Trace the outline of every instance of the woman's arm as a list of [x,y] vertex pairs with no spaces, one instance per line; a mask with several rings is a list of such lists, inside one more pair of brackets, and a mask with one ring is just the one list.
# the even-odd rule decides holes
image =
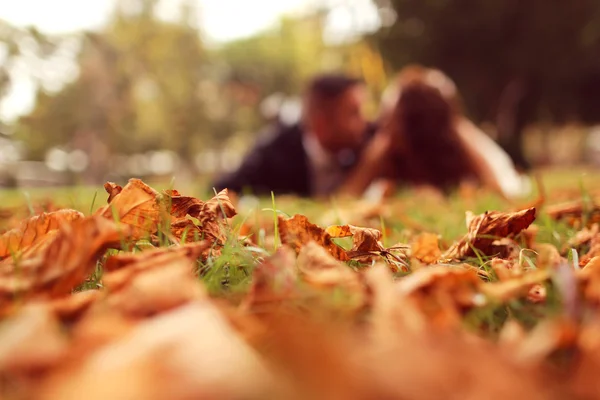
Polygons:
[[358,163],[350,172],[348,176],[335,193],[339,196],[350,196],[357,197],[362,195],[372,182],[385,175],[392,167],[389,156],[392,140],[390,135],[384,131],[377,133],[364,150]]
[[495,190],[504,196],[509,198],[526,194],[527,189],[523,184],[523,180],[516,170],[510,158],[493,140],[466,118],[462,117],[457,123],[457,132],[467,151],[472,158],[477,168],[479,177],[483,185]]

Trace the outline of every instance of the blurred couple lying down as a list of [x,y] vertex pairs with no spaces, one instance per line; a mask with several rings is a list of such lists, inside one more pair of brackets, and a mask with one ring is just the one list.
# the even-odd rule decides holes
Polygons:
[[340,74],[317,75],[308,85],[303,97],[302,116],[299,122],[292,124],[275,124],[261,137],[236,171],[220,178],[213,186],[219,190],[225,188],[235,192],[262,195],[271,193],[318,197],[333,196],[362,196],[382,182],[392,183],[394,187],[432,187],[446,193],[464,184],[474,184],[489,188],[508,198],[518,197],[528,192],[528,180],[518,174],[509,156],[488,136],[463,115],[458,92],[452,80],[440,71],[419,66],[409,66],[400,71],[383,96],[377,123],[367,122],[363,113],[364,87],[360,80]]

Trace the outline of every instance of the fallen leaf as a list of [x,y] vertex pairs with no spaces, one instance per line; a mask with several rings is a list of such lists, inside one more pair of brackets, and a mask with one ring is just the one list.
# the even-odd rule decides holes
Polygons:
[[123,189],[121,186],[113,182],[107,182],[103,185],[108,194],[109,192],[109,196],[107,200],[107,203],[111,203],[117,195],[121,193]]
[[481,287],[481,291],[494,300],[499,302],[503,302],[527,295],[533,287],[549,279],[550,275],[549,270],[536,270],[515,278],[510,279],[502,282],[487,283]]
[[[127,284],[115,290],[113,284],[107,285],[107,289],[113,291],[102,304],[102,308],[110,307],[129,316],[138,318],[150,316],[173,309],[186,303],[208,297],[204,289],[194,273],[194,262],[183,255],[176,258],[172,258],[153,268],[143,270],[131,278]],[[135,268],[131,264],[129,268]],[[109,274],[107,280],[111,279]]]
[[50,233],[57,230],[61,224],[68,224],[76,220],[82,219],[84,216],[81,212],[66,209],[34,216],[22,222],[20,226],[3,234],[0,238],[0,260],[12,255],[15,256],[20,252],[29,247],[40,244],[44,241],[46,245],[52,240]]
[[467,221],[468,233],[458,242],[453,245],[442,257],[442,259],[451,260],[455,259],[459,260],[468,257],[472,257],[476,256],[475,250],[485,255],[491,255],[491,246],[495,240],[502,238],[513,237],[525,229],[534,221],[536,213],[535,207],[512,213],[505,213],[493,211],[476,216],[467,213]]
[[[168,190],[161,194],[138,179],[130,179],[127,185],[123,188],[113,183],[106,183],[105,188],[109,194],[108,205],[98,210],[95,214],[131,226],[134,238],[139,239],[146,237],[157,237],[161,223],[170,230],[161,234],[170,235],[175,239],[190,242],[205,239],[210,239],[221,244],[226,240],[219,223],[223,219],[233,217],[236,213],[225,189],[206,203],[193,197],[183,196],[176,190]],[[194,223],[189,217],[197,219],[199,224]]]
[[130,234],[114,223],[101,217],[94,216],[77,220],[70,224],[61,224],[53,241],[46,247],[37,251],[25,251],[20,259],[6,259],[0,263],[0,308],[8,306],[14,298],[50,298],[70,293],[77,286],[92,272],[96,265],[97,260],[102,256],[105,250],[111,247],[119,247],[122,240]]
[[368,255],[374,252],[379,253],[386,251],[380,241],[382,234],[379,230],[371,228],[363,228],[350,225],[344,225],[342,226],[331,226],[326,229],[326,232],[333,238],[339,238],[352,236],[353,240],[353,244],[351,250],[347,252],[349,258],[351,258]]
[[190,263],[190,270],[192,270],[192,263],[202,257],[205,252],[211,245],[208,241],[187,244],[183,246],[148,250],[138,254],[127,254],[111,256],[107,260],[104,267],[107,272],[103,278],[103,282],[104,286],[111,290],[116,290],[126,285],[136,275],[146,270],[162,267],[169,264],[183,259]]
[[392,259],[396,262],[390,263],[390,267],[394,272],[398,272],[397,264],[401,265],[403,269],[407,269],[407,264],[405,261],[391,253],[392,250],[396,250],[408,247],[404,245],[399,245],[393,248],[386,249],[380,241],[382,234],[379,230],[372,228],[367,228],[350,225],[345,225],[341,226],[337,225],[328,227],[326,231],[333,238],[340,238],[352,236],[353,242],[352,249],[346,252],[349,259],[358,259],[362,261],[368,262],[372,261],[372,256],[381,256],[388,260]]
[[313,241],[309,241],[301,250],[298,256],[297,266],[304,280],[316,286],[331,287],[337,286],[344,287],[354,292],[361,292],[361,284],[358,274],[345,264],[334,258],[324,248]]
[[254,270],[252,276],[252,283],[247,295],[242,302],[240,309],[247,311],[256,310],[259,308],[263,311],[265,306],[272,304],[278,307],[281,301],[290,297],[295,293],[296,275],[296,254],[290,247],[284,245],[278,249],[276,253],[259,264]]
[[111,183],[107,183],[105,187],[109,193],[108,205],[99,209],[95,214],[116,222],[130,226],[133,238],[140,239],[149,236],[157,231],[160,220],[164,215],[161,211],[161,205],[159,199],[159,193],[138,179],[130,179],[127,185],[123,188]]
[[244,342],[223,317],[215,306],[205,299],[179,307],[141,323],[124,336],[103,346],[84,359],[79,359],[55,373],[39,391],[37,398],[48,399],[81,399],[81,388],[95,388],[85,395],[86,399],[128,398],[133,399],[181,399],[204,398],[208,399],[259,398],[273,397],[276,384],[267,368],[257,353]]
[[285,218],[279,215],[278,223],[278,227],[282,243],[288,245],[298,253],[299,253],[304,246],[313,241],[324,248],[335,258],[342,261],[348,261],[349,258],[344,249],[334,243],[330,234],[320,227],[309,222],[307,217],[302,215],[296,215],[290,218]]
[[439,245],[439,235],[431,233],[422,233],[414,238],[411,244],[411,257],[413,257],[425,264],[433,264],[438,261],[442,254]]
[[595,202],[588,204],[580,200],[569,202],[546,207],[545,211],[549,217],[555,220],[563,222],[575,228],[582,228],[585,219],[585,226],[590,227],[596,223],[600,223],[600,206]]
[[66,355],[68,347],[67,337],[62,332],[58,321],[48,307],[41,305],[32,305],[26,307],[17,315],[5,321],[3,328],[0,332],[0,372],[4,377],[6,373],[39,372],[54,366]]

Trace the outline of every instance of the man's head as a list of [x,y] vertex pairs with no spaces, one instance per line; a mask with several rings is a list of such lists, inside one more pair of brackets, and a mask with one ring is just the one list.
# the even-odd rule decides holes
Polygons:
[[339,74],[327,74],[315,77],[309,84],[304,98],[304,121],[308,128],[315,136],[323,148],[330,152],[335,153],[347,148],[355,149],[361,145],[365,134],[366,122],[362,112],[363,98],[363,87],[360,80]]

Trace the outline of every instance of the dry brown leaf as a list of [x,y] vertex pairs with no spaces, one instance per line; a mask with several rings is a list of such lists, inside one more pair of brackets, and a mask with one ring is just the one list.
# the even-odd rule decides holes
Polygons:
[[393,259],[395,262],[389,264],[389,266],[394,272],[398,272],[398,263],[403,269],[407,269],[407,263],[402,259],[391,253],[392,250],[397,250],[401,248],[408,248],[404,245],[399,245],[387,250],[380,241],[382,234],[378,229],[359,227],[351,225],[335,225],[327,228],[326,233],[330,234],[332,238],[340,238],[352,236],[353,242],[351,250],[345,252],[349,259],[357,259],[361,261],[368,262],[372,261],[374,256],[381,256],[388,260]]
[[210,246],[209,242],[204,241],[184,245],[178,247],[160,248],[149,250],[136,254],[127,254],[111,256],[107,260],[104,267],[107,272],[103,278],[103,282],[104,286],[111,290],[117,290],[129,283],[133,277],[141,272],[149,269],[160,268],[173,262],[177,262],[181,260],[185,260],[190,263],[190,270],[192,270],[191,263],[202,257],[205,252]]
[[[187,242],[204,238],[210,238],[222,242],[226,239],[220,227],[220,221],[232,217],[236,215],[236,211],[229,197],[227,189],[224,189],[206,203],[192,197],[181,196],[177,191],[171,191],[165,192],[170,196],[171,206],[171,215],[175,218],[171,225],[171,233],[180,240],[185,236]],[[187,218],[188,215],[199,220],[199,225],[195,225],[191,220]]]
[[0,309],[10,304],[14,298],[50,298],[70,293],[79,284],[94,270],[97,261],[108,247],[119,247],[122,240],[128,238],[128,233],[111,221],[97,216],[77,220],[70,224],[61,225],[55,238],[47,247],[36,252],[26,251],[20,259],[6,259],[0,263]]
[[132,236],[137,239],[147,237],[158,230],[158,225],[161,218],[161,205],[159,199],[159,193],[138,179],[130,179],[127,185],[122,188],[110,182],[104,186],[109,193],[109,202],[106,206],[99,209],[95,214],[110,220],[114,220],[120,223],[130,226]]
[[433,324],[440,326],[460,326],[462,314],[476,306],[482,305],[483,300],[479,294],[479,288],[482,283],[475,270],[458,267],[451,267],[437,265],[422,268],[399,280],[396,284],[396,291],[413,302],[416,307],[422,311]]
[[57,320],[49,308],[39,304],[24,307],[19,314],[5,321],[0,332],[0,375],[6,376],[5,373],[32,372],[39,372],[55,365],[65,356],[68,348],[67,338],[63,333]]
[[41,242],[46,242],[46,246],[52,239],[51,232],[57,230],[61,224],[67,224],[85,217],[82,213],[78,211],[65,209],[53,212],[40,214],[23,221],[19,227],[9,231],[0,236],[0,260],[12,255],[16,256],[20,252],[29,247],[41,244]]
[[439,235],[431,233],[422,233],[414,238],[411,244],[411,256],[423,263],[427,265],[432,264],[438,261],[442,254],[439,245]]
[[600,223],[600,206],[594,202],[593,204],[587,205],[581,200],[574,201],[546,207],[545,212],[553,219],[564,222],[569,225],[576,228],[582,228],[584,213],[586,217],[586,226],[590,227],[595,223]]
[[[168,261],[159,266],[141,271],[136,275],[124,286],[107,297],[101,308],[110,307],[132,317],[144,317],[154,315],[175,308],[191,301],[207,298],[206,292],[194,273],[194,262],[181,254],[179,257]],[[112,286],[107,289],[113,290]]]
[[345,287],[356,292],[361,292],[361,284],[358,274],[345,264],[334,258],[321,246],[313,241],[309,241],[301,250],[298,256],[297,267],[301,274],[304,280],[316,286],[331,287],[336,286]]
[[560,264],[566,262],[566,259],[560,255],[560,253],[556,247],[548,243],[538,243],[532,248],[536,253],[536,265],[538,269],[552,269],[556,268]]
[[[549,279],[551,273],[547,270],[535,270],[514,278],[501,282],[487,283],[482,285],[481,290],[484,293],[489,297],[499,302],[503,302],[517,298],[526,295],[537,285]],[[532,293],[532,298],[536,298],[536,295]],[[538,300],[541,295],[541,293],[537,295]]]
[[[114,219],[124,224],[131,226],[134,237],[138,239],[151,236],[156,237],[160,224],[164,223],[170,227],[170,234],[174,240],[179,241],[183,239],[187,242],[196,241],[205,238],[215,240],[221,243],[226,240],[219,224],[222,219],[235,216],[235,210],[230,200],[226,188],[206,203],[196,198],[181,195],[177,190],[169,190],[161,194],[138,179],[130,179],[127,185],[123,188],[113,183],[108,183],[104,186],[109,194],[108,205],[98,210],[96,214],[109,219]],[[189,217],[197,218],[199,225],[195,224]]]
[[97,301],[104,296],[104,292],[97,290],[88,290],[80,292],[74,293],[70,295],[45,302],[45,303],[58,317],[62,321],[70,322],[79,318],[83,314]]
[[491,266],[499,280],[500,281],[506,281],[519,276],[523,274],[523,269],[517,260],[510,260],[498,258],[493,258],[490,262]]
[[386,252],[380,241],[382,234],[379,230],[371,228],[364,228],[351,225],[344,225],[342,226],[331,226],[326,229],[326,232],[333,238],[339,238],[352,236],[353,240],[353,244],[351,250],[347,252],[348,257],[351,258],[377,253]]
[[98,349],[84,359],[77,359],[70,365],[56,372],[44,386],[39,388],[38,399],[81,399],[83,388],[95,388],[85,394],[86,399],[102,399],[123,398],[153,400],[164,399],[185,399],[202,398],[206,399],[265,398],[277,385],[258,354],[245,343],[222,316],[217,308],[205,299],[179,307],[141,323],[124,335]]
[[309,222],[306,216],[302,215],[296,215],[287,219],[279,215],[278,223],[278,227],[282,243],[288,245],[298,253],[300,252],[303,247],[311,241],[315,242],[326,249],[332,256],[338,260],[345,261],[350,260],[344,249],[334,243],[330,234],[320,227]]
[[107,182],[103,185],[109,196],[107,200],[107,203],[111,203],[116,196],[122,192],[123,188],[119,185],[113,182]]
[[476,216],[467,213],[467,219],[468,233],[458,242],[453,245],[441,258],[449,260],[460,259],[477,256],[473,248],[485,255],[491,255],[492,251],[491,246],[496,239],[501,238],[512,237],[528,227],[535,219],[536,212],[535,208],[532,208],[512,213],[505,213],[493,211]]
[[295,293],[296,273],[296,254],[290,247],[284,245],[279,248],[275,254],[262,262],[254,269],[252,277],[252,283],[247,295],[242,302],[240,309],[247,311],[255,310],[259,308],[264,311],[264,306],[271,305],[279,306],[281,301],[290,297]]

